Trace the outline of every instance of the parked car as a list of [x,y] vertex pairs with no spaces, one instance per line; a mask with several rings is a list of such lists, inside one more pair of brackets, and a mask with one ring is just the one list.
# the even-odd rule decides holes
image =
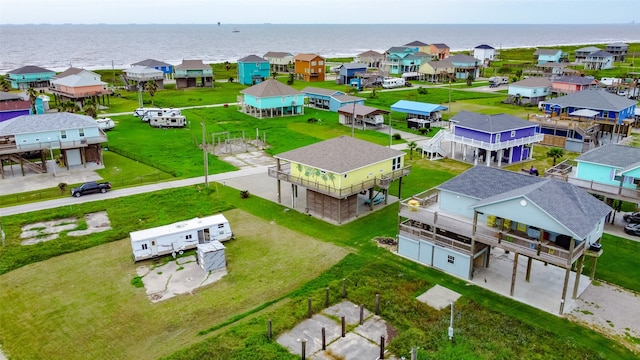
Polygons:
[[110,182],[106,182],[98,183],[94,181],[92,182],[88,182],[84,183],[78,187],[72,188],[71,191],[71,196],[78,197],[86,194],[93,193],[98,193],[96,192],[105,193],[112,188]]
[[630,224],[626,225],[624,229],[625,233],[633,235],[640,236],[640,223],[635,223],[637,224]]
[[373,205],[376,205],[382,203],[385,201],[385,196],[382,194],[378,194],[371,200],[372,199],[367,199],[364,204],[367,205],[369,205],[372,201]]
[[630,223],[640,223],[640,212],[633,212],[635,213],[625,214],[623,217],[624,221]]

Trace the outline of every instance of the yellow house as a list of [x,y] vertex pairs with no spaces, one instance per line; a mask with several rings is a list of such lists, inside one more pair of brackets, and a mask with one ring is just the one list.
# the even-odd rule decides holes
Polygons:
[[306,204],[305,209],[309,213],[339,224],[357,217],[363,209],[371,209],[380,202],[387,203],[387,191],[393,181],[399,178],[399,194],[401,190],[402,178],[410,173],[410,167],[404,165],[404,152],[346,136],[342,136],[276,155],[277,165],[269,169],[269,175],[277,179],[278,201],[281,202],[281,180],[292,184],[292,203],[295,203],[295,198],[300,186],[306,190]]
[[455,72],[455,68],[454,64],[449,61],[445,59],[440,61],[432,61],[421,64],[418,70],[419,74],[423,75],[424,80],[430,82],[447,82],[450,77],[454,76]]

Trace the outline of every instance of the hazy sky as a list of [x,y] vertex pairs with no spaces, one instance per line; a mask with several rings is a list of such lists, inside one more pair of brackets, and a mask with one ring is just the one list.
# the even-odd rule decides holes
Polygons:
[[66,23],[83,24],[103,23],[116,24],[136,23],[141,24],[157,23],[180,24],[207,24],[220,22],[224,24],[280,23],[297,24],[363,24],[389,23],[394,24],[457,24],[461,23],[500,24],[523,23],[587,24],[640,22],[640,0],[634,0],[327,0],[315,2],[306,0],[106,0],[0,0],[0,24]]

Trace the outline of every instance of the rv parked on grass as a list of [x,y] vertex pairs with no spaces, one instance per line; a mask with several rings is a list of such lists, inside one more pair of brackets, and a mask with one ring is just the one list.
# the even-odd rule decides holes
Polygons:
[[98,125],[99,128],[105,131],[107,131],[113,129],[115,126],[115,124],[113,120],[109,118],[98,118],[100,119],[96,119],[96,121]]
[[139,118],[144,122],[149,122],[153,116],[168,116],[181,115],[181,111],[179,109],[167,108],[139,108],[134,111],[133,115]]
[[393,88],[402,87],[406,85],[406,82],[404,78],[397,78],[391,77],[393,78],[387,78],[383,79],[382,86],[384,88]]
[[196,248],[198,244],[206,244],[215,241],[223,242],[232,239],[233,235],[228,220],[221,214],[201,218],[196,218],[163,226],[137,231],[131,232],[130,236],[134,262],[169,254],[181,254],[186,250],[192,249]]
[[186,117],[182,115],[173,115],[171,116],[153,116],[149,122],[149,126],[160,128],[169,128],[186,127]]
[[509,83],[509,79],[508,77],[500,76],[493,76],[489,78],[489,83],[490,87],[497,87],[503,85],[505,85]]

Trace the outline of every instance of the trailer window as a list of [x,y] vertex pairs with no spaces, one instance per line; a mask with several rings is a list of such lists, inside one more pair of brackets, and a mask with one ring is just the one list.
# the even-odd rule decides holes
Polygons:
[[147,250],[148,248],[147,244],[142,244],[142,250]]
[[224,228],[224,224],[218,224],[218,228],[220,229]]
[[190,234],[188,235],[187,236],[186,234],[185,239],[190,240],[188,239],[192,239],[192,235]]

